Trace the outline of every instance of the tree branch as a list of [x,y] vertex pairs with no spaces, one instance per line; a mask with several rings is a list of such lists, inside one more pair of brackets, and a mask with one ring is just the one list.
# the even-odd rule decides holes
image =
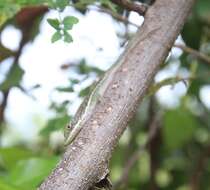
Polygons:
[[114,3],[124,8],[129,11],[134,11],[140,14],[140,15],[144,16],[148,7],[146,4],[143,4],[131,2],[127,0],[110,0]]
[[[128,18],[124,17],[121,15],[112,11],[109,9],[104,8],[100,7],[96,7],[98,8],[94,10],[109,14],[110,15],[115,19],[119,21],[124,23],[125,24],[130,24],[136,27],[140,27],[138,25],[130,21],[129,20]],[[89,7],[87,8],[92,10],[92,7]]]
[[[174,47],[181,49],[187,53],[191,54],[197,58],[201,60],[210,65],[210,57],[201,52],[198,51],[192,48],[185,45],[179,44],[174,44],[173,48]],[[128,18],[124,17],[121,15],[110,10],[111,9],[102,8],[98,8],[97,10],[108,14],[112,16],[115,19],[119,21],[124,23],[125,24],[129,24],[138,28],[139,26],[140,28],[140,26],[130,21],[129,20]]]
[[104,178],[108,172],[108,163],[111,157],[112,152],[122,134],[126,128],[128,122],[134,114],[140,102],[145,95],[147,90],[159,68],[161,64],[166,58],[170,49],[166,47],[171,47],[181,30],[195,0],[157,0],[148,10],[145,16],[144,23],[135,36],[128,45],[126,50],[119,60],[120,65],[109,71],[109,75],[103,88],[103,94],[88,118],[84,123],[82,129],[72,144],[67,147],[62,159],[55,169],[41,185],[39,190],[86,190]]
[[191,48],[184,45],[178,44],[176,44],[173,46],[179,48],[188,53],[193,55],[194,56],[210,65],[210,57],[202,53]]

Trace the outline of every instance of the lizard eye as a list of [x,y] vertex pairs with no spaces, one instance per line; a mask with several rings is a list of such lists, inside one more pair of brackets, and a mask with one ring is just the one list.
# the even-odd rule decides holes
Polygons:
[[70,129],[72,127],[69,125],[67,125],[67,128]]

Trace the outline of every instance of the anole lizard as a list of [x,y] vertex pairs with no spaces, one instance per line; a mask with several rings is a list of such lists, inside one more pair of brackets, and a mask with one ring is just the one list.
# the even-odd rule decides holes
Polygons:
[[[124,60],[119,58],[117,63],[113,64],[110,69],[106,72],[102,79],[97,83],[93,91],[80,107],[73,121],[69,126],[68,124],[66,128],[64,131],[65,140],[64,145],[67,145],[71,143],[77,136],[81,130],[84,125],[84,123],[91,114],[100,97],[104,94],[103,93],[107,88],[113,78],[114,74],[117,69],[121,65]],[[129,49],[134,49],[135,47],[139,42],[139,40],[143,41],[149,37],[151,35],[157,30],[160,28],[156,28],[147,33],[146,35],[139,39],[140,40],[133,39],[133,42],[130,47],[128,46]]]
[[64,134],[65,140],[64,145],[66,146],[72,142],[74,140],[81,130],[86,120],[91,113],[93,109],[104,92],[108,86],[109,82],[112,78],[113,77],[109,75],[113,73],[114,73],[115,69],[119,67],[120,63],[119,61],[119,63],[115,63],[104,75],[102,79],[98,81],[95,87],[91,93],[88,98],[85,99],[79,108],[79,109],[72,122],[68,125],[67,125],[65,131],[64,129]]

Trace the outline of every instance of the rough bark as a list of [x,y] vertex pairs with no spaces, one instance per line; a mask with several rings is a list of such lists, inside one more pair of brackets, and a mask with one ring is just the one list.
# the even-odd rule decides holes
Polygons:
[[109,75],[109,84],[100,101],[96,106],[90,118],[85,122],[84,127],[73,143],[67,147],[66,151],[62,159],[50,176],[44,181],[38,190],[86,190],[92,185],[104,177],[107,173],[108,162],[111,156],[113,150],[126,127],[128,122],[133,115],[137,107],[144,96],[156,72],[167,56],[169,51],[178,35],[185,21],[195,0],[157,0],[148,10],[146,14],[144,23],[139,30],[136,35],[131,41],[123,54],[119,60],[122,64],[113,72]]

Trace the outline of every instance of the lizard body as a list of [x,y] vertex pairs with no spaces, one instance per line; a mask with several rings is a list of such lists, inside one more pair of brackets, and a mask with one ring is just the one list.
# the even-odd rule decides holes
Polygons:
[[104,75],[102,79],[98,81],[95,87],[89,96],[83,102],[79,108],[77,113],[76,113],[75,117],[72,122],[68,125],[67,126],[64,132],[65,140],[64,145],[66,146],[72,142],[76,137],[79,133],[83,127],[84,123],[93,110],[93,109],[102,95],[103,95],[103,93],[106,89],[107,88],[109,83],[112,79],[112,77],[110,77],[110,74],[114,73],[115,71],[119,66],[121,62],[117,63],[115,63]]
[[[120,67],[124,60],[123,57],[121,60],[121,56],[120,56],[117,62],[111,66],[111,68],[105,73],[103,77],[96,85],[94,89],[87,99],[81,105],[76,115],[76,117],[72,124],[68,125],[65,133],[64,135],[65,137],[65,143],[63,144],[67,145],[71,143],[77,136],[83,127],[84,123],[91,114],[100,97],[102,97],[104,92],[107,88],[114,76],[116,70]],[[148,38],[152,35],[158,30],[161,28],[155,28],[143,36],[139,39],[133,39],[133,44],[132,42],[130,46],[129,44],[127,49],[130,49],[130,51],[135,48],[138,43],[141,43],[138,41],[143,41]]]

